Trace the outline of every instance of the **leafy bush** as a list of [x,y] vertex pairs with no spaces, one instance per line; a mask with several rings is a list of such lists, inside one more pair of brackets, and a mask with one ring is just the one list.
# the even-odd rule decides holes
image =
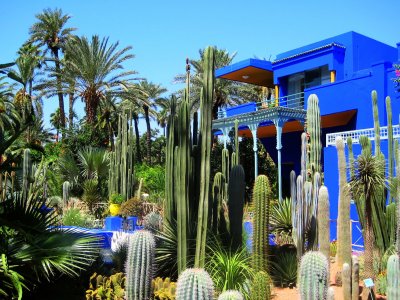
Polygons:
[[126,200],[124,195],[120,194],[114,194],[112,195],[111,195],[110,199],[110,203],[113,204],[121,204]]
[[134,197],[132,197],[132,198],[121,204],[120,214],[125,217],[132,216],[137,216],[140,218],[142,217],[143,213],[143,207],[142,203],[138,198]]
[[296,253],[295,248],[287,248],[285,249],[281,249],[276,256],[272,257],[273,260],[270,263],[270,274],[274,282],[282,287],[293,286],[296,284],[297,276],[297,266],[298,268]]
[[386,272],[382,272],[381,274],[380,272],[376,278],[376,292],[381,295],[386,295],[387,285],[387,277]]
[[126,298],[124,298],[125,292],[125,283],[126,279],[125,275],[121,272],[122,273],[117,273],[109,277],[101,275],[97,275],[95,272],[90,278],[89,284],[89,288],[86,292],[86,299],[91,300],[105,300],[109,299],[118,300],[122,300]]
[[82,199],[88,207],[91,212],[93,211],[93,205],[101,200],[101,197],[99,192],[98,183],[97,179],[89,179],[85,181],[83,185],[83,194]]
[[142,178],[143,182],[142,190],[150,194],[150,195],[154,193],[158,194],[162,197],[164,197],[165,189],[165,169],[160,166],[149,166],[145,164],[135,165],[135,177],[139,179]]
[[63,225],[68,226],[76,226],[80,227],[91,228],[93,225],[93,218],[89,215],[82,213],[80,209],[76,208],[71,208],[69,209],[64,211],[62,221]]

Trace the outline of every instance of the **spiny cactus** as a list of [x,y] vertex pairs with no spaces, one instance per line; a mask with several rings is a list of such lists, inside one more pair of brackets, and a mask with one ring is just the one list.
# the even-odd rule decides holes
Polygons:
[[375,135],[375,155],[377,155],[381,152],[380,149],[380,131],[379,116],[377,100],[377,93],[374,89],[371,93],[372,102],[373,110],[374,127]]
[[253,279],[251,290],[250,297],[251,300],[269,300],[271,297],[271,287],[270,283],[271,281],[269,276],[266,272],[262,271],[258,271],[255,275]]
[[183,300],[212,300],[214,293],[213,283],[211,278],[207,272],[203,269],[198,269],[187,269],[180,274],[177,284],[176,299]]
[[243,295],[238,291],[232,290],[228,290],[220,294],[220,297],[219,295],[218,300],[244,300]]
[[69,200],[69,195],[70,187],[70,183],[67,181],[66,180],[63,184],[63,200],[64,206]]
[[356,256],[352,256],[352,289],[351,287],[352,293],[352,300],[359,300],[359,264],[358,257]]
[[143,225],[145,230],[149,230],[150,232],[155,233],[161,230],[162,226],[162,217],[159,213],[155,212],[150,212],[150,213],[143,217]]
[[327,259],[324,254],[319,252],[311,251],[305,254],[302,258],[300,268],[300,294],[302,300],[324,300],[327,298],[328,282],[328,263]]
[[351,273],[350,266],[348,263],[344,263],[343,265],[342,272],[342,279],[343,295],[343,299],[346,300],[351,300],[351,277]]
[[225,185],[226,181],[224,176],[222,172],[217,172],[214,177],[212,192],[213,205],[212,210],[212,230],[216,235],[218,232],[220,223],[221,215],[223,210],[222,208],[225,201],[226,203]]
[[241,246],[242,242],[242,232],[243,226],[242,222],[243,218],[243,213],[245,190],[245,173],[243,167],[240,165],[236,165],[231,169],[228,187],[228,205],[229,209],[230,229],[230,233],[232,245],[233,249],[237,249]]
[[232,153],[232,169],[234,165],[238,165],[240,163],[239,156],[239,147],[238,130],[238,125],[239,123],[237,119],[234,122],[234,131],[235,135],[234,140],[234,145],[235,149],[234,154],[235,152],[234,156]]
[[328,190],[326,186],[322,186],[319,190],[318,216],[318,233],[319,249],[327,258],[329,264],[330,256],[330,212],[329,195]]
[[[386,104],[387,121],[388,139],[388,169],[388,178],[390,181],[392,177],[393,179],[394,173],[394,157],[393,148],[394,144],[393,137],[392,113],[391,103],[391,99],[388,95],[385,100]],[[395,200],[394,199],[394,195],[391,195],[390,200],[391,201]]]
[[22,194],[24,199],[26,200],[28,196],[31,182],[33,181],[32,175],[33,169],[31,158],[30,149],[28,148],[24,150],[23,157],[23,173]]
[[127,300],[146,300],[150,299],[151,293],[151,285],[153,273],[154,256],[155,248],[155,241],[153,236],[149,231],[143,230],[136,231],[130,238],[129,241],[128,253],[126,267],[126,294]]
[[395,300],[400,299],[400,258],[398,254],[394,254],[389,257],[387,265],[387,292],[386,290],[387,298],[389,300]]
[[308,171],[309,171],[311,176],[313,176],[315,172],[320,172],[321,170],[320,162],[321,158],[321,153],[322,145],[320,137],[321,132],[320,123],[320,117],[319,102],[318,98],[315,94],[311,94],[308,99],[307,110],[307,132],[309,136],[309,152],[307,164]]
[[210,157],[211,153],[210,149],[212,134],[212,111],[214,92],[214,67],[215,63],[214,52],[215,51],[213,47],[207,47],[204,52],[203,79],[203,86],[201,96],[201,113],[200,136],[201,134],[200,172],[200,192],[198,208],[197,232],[195,258],[195,267],[204,267],[205,261],[205,253],[208,219],[208,210],[210,182]]
[[350,216],[350,204],[351,198],[347,181],[346,172],[346,163],[344,149],[344,144],[343,139],[339,136],[336,140],[336,144],[338,159],[339,181],[339,208],[337,225],[338,227],[338,248],[337,255],[338,265],[341,266],[345,263],[351,264],[351,236],[350,229],[351,231]]
[[118,134],[115,143],[115,148],[110,154],[110,162],[108,188],[109,195],[118,194],[123,194],[127,200],[134,196],[134,185],[135,181],[134,172],[134,145],[133,147],[134,140],[133,127],[131,121],[129,121],[128,116],[123,114],[119,116],[118,125]]
[[253,260],[253,268],[257,271],[267,271],[268,242],[269,240],[268,232],[269,220],[269,212],[271,192],[268,177],[264,175],[259,175],[255,181],[253,192],[254,218],[253,243],[253,254],[252,252]]

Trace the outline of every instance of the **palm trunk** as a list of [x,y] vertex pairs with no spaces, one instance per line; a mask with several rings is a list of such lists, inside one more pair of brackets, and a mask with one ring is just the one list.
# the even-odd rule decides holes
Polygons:
[[65,131],[64,133],[65,126],[65,119],[64,102],[62,90],[62,86],[60,72],[61,67],[60,66],[59,58],[58,53],[58,49],[53,49],[52,51],[55,58],[56,77],[57,85],[57,91],[59,101],[59,105],[61,122],[60,122],[63,138],[64,138]]
[[73,109],[74,101],[74,93],[72,92],[70,93],[69,94],[69,128],[71,131],[72,133],[73,125],[73,121],[74,113]]
[[135,132],[136,148],[136,152],[137,162],[140,163],[142,162],[141,155],[140,142],[140,138],[138,126],[138,116],[137,114],[133,114],[134,126]]
[[151,164],[151,131],[149,113],[149,108],[146,104],[143,108],[144,108],[145,119],[146,123],[146,127],[147,131],[146,135],[147,153],[147,161],[150,166]]

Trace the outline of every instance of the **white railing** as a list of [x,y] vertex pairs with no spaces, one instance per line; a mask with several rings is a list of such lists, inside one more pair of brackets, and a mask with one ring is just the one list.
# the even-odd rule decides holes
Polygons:
[[[359,144],[359,138],[362,136],[367,136],[370,140],[374,140],[375,134],[374,128],[370,128],[368,129],[364,129],[349,131],[333,133],[326,134],[326,146],[335,146],[336,137],[341,136],[344,142],[347,143],[347,138],[351,137],[353,144]],[[386,126],[380,128],[380,140],[388,140],[388,129]],[[400,125],[393,125],[393,139],[400,139]]]
[[[268,100],[264,100],[259,102],[256,102],[256,111],[261,110],[268,109],[276,107],[285,107],[295,109],[304,109],[304,93],[302,92],[285,96],[278,98],[279,99],[272,98]],[[227,117],[227,109],[223,109],[218,112],[218,119],[225,118]],[[237,114],[240,115],[241,113]]]

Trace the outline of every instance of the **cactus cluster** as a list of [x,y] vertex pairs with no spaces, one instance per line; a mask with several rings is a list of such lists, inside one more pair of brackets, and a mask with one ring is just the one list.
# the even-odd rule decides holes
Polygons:
[[135,231],[129,239],[128,253],[126,265],[126,291],[125,291],[127,300],[146,300],[150,298],[151,292],[151,286],[153,274],[154,255],[155,247],[155,241],[153,236],[149,231],[143,230]]
[[300,271],[300,292],[301,300],[325,300],[327,297],[328,285],[329,287],[328,278],[328,261],[324,254],[319,252],[311,251],[304,254],[301,260]]
[[155,299],[162,300],[174,300],[176,296],[176,283],[171,281],[168,277],[164,279],[157,277],[152,282],[152,288],[154,296]]
[[110,196],[114,194],[121,194],[125,196],[125,199],[131,199],[134,195],[134,186],[135,182],[134,171],[134,144],[133,146],[134,138],[133,129],[131,121],[128,121],[128,116],[120,114],[118,122],[118,134],[114,145],[115,149],[110,154],[109,180],[108,181],[108,191]]
[[144,229],[149,231],[153,233],[155,233],[161,230],[162,226],[162,217],[159,213],[155,212],[150,212],[149,214],[145,215],[143,219],[143,223]]
[[251,300],[269,300],[271,297],[271,281],[269,276],[267,272],[262,271],[258,271],[254,276],[251,288],[250,297]]
[[122,272],[114,274],[109,277],[101,275],[95,273],[90,277],[89,284],[89,288],[86,292],[86,300],[121,300],[125,299],[124,296],[125,282],[126,278]]
[[193,268],[195,269],[189,268],[191,269],[187,269],[180,274],[177,284],[176,299],[183,300],[212,300],[214,295],[214,291],[213,284],[212,280],[208,273],[203,269]]
[[259,175],[255,181],[253,192],[254,218],[253,243],[253,251],[252,255],[253,263],[253,268],[257,271],[267,271],[267,262],[269,239],[268,229],[269,219],[269,212],[271,192],[268,177],[264,175]]
[[228,290],[224,292],[219,295],[218,300],[244,300],[244,298],[242,294],[238,291],[232,290]]

